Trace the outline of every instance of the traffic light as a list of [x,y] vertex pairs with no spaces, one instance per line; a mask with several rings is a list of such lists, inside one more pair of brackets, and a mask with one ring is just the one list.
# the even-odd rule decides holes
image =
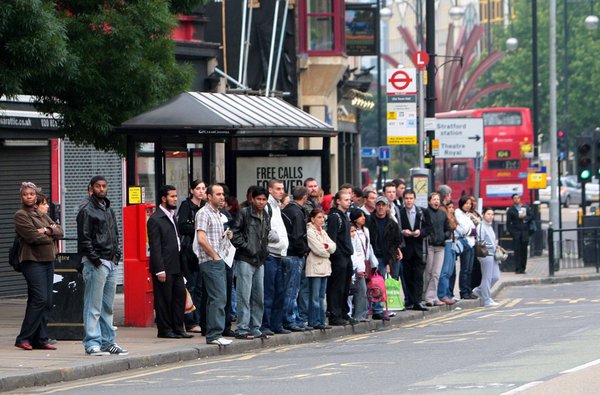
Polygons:
[[592,138],[589,136],[579,136],[577,143],[577,168],[578,180],[583,183],[591,181],[592,175],[594,168],[593,164],[594,152]]
[[568,158],[569,149],[568,144],[568,136],[566,132],[562,131],[558,131],[557,134],[557,141],[558,155],[560,160],[567,160]]
[[600,131],[597,131],[594,136],[595,152],[594,159],[595,157],[594,166],[595,174],[596,178],[600,179]]

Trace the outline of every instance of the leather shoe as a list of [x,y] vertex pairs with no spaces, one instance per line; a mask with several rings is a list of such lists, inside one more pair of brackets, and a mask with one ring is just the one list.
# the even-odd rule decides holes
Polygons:
[[290,330],[284,328],[274,331],[275,334],[290,334],[291,332]]
[[181,337],[177,335],[177,334],[171,331],[167,331],[167,332],[158,333],[157,337],[160,338],[177,339]]
[[46,343],[39,346],[34,347],[35,349],[48,350],[57,350],[57,347],[53,345]]
[[286,329],[291,331],[294,332],[304,332],[305,330],[305,329],[295,325],[293,325],[286,328]]
[[419,311],[429,311],[429,309],[421,304],[422,303],[418,303],[414,305],[413,304],[412,310]]
[[231,328],[227,328],[223,331],[222,336],[225,337],[235,337],[235,332],[230,329]]
[[26,342],[21,342],[23,343],[15,343],[15,347],[17,347],[26,350],[32,350],[33,348],[31,344]]
[[267,328],[261,328],[260,330],[262,334],[262,335],[267,336],[273,336],[274,334],[274,332]]
[[173,333],[179,338],[185,338],[187,339],[192,338],[195,336],[187,333],[183,331],[177,331]]

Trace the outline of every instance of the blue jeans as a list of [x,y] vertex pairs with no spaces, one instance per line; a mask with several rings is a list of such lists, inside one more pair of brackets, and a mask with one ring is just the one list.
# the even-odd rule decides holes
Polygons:
[[115,337],[115,333],[113,329],[113,307],[116,290],[116,270],[111,270],[107,267],[103,265],[96,267],[92,262],[85,260],[83,270],[83,278],[85,283],[84,300],[83,318],[85,334],[83,344],[86,350],[93,346],[98,346],[104,348],[114,343]]
[[199,267],[206,294],[206,310],[205,314],[206,320],[206,342],[208,343],[221,337],[225,326],[225,307],[227,299],[227,286],[226,263],[222,260],[213,260],[200,263]]
[[300,288],[299,290],[297,302],[297,315],[301,324],[300,327],[304,327],[304,323],[308,322],[309,306],[310,292],[308,279],[305,274],[305,270],[303,270],[301,274]]
[[304,258],[293,256],[287,256],[282,258],[284,273],[284,287],[285,291],[283,317],[283,323],[285,327],[296,326],[302,326],[305,324],[299,319],[297,301],[301,280],[301,275],[304,269]]
[[237,288],[236,295],[238,310],[238,314],[236,334],[243,334],[254,333],[260,328],[262,321],[264,306],[264,266],[257,267],[243,261],[236,261],[236,268]]
[[324,304],[327,285],[327,277],[308,277],[309,293],[309,304],[308,325],[313,327],[317,325],[325,325],[325,306]]
[[453,294],[450,288],[450,278],[455,268],[455,262],[456,258],[455,253],[453,249],[453,245],[452,241],[446,241],[444,252],[444,259],[440,275],[438,286],[437,294],[439,299],[446,298],[452,298]]
[[474,260],[474,249],[471,247],[467,248],[461,253],[460,258],[459,286],[461,297],[465,297],[471,295],[472,290],[471,281],[471,277]]
[[53,262],[44,262],[24,261],[21,265],[22,271],[27,283],[27,289],[28,297],[26,310],[20,332],[16,339],[16,343],[29,343],[35,347],[41,346],[47,343],[48,337],[46,330],[49,312],[52,308],[53,284],[54,265]]
[[270,255],[265,259],[264,268],[264,310],[261,328],[269,329],[275,332],[280,331],[283,327],[283,308],[285,296],[284,281],[284,269],[281,257],[275,257]]

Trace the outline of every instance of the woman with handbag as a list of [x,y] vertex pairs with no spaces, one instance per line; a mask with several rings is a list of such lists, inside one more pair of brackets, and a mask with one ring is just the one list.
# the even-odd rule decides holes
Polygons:
[[[201,284],[199,272],[198,259],[194,252],[192,247],[195,233],[195,217],[197,212],[204,204],[204,199],[206,199],[206,184],[201,180],[197,179],[192,182],[189,189],[189,197],[181,203],[177,213],[177,222],[179,235],[181,239],[181,253],[182,265],[186,281],[186,287],[191,297],[193,304],[197,307],[201,307]],[[187,332],[201,333],[200,322],[200,314],[204,313],[197,309],[185,314],[185,324]]]
[[499,265],[495,257],[497,241],[495,233],[492,225],[494,218],[494,212],[490,207],[483,210],[483,219],[478,229],[478,242],[483,241],[487,250],[487,256],[478,258],[481,265],[482,277],[480,285],[473,289],[473,293],[481,298],[484,306],[486,307],[499,305],[491,297],[491,289],[498,280],[500,274]]
[[28,296],[25,316],[19,334],[16,339],[15,346],[25,350],[39,349],[48,350],[57,350],[54,345],[49,344],[46,330],[49,313],[53,305],[52,301],[54,272],[54,261],[58,252],[57,245],[57,240],[63,238],[64,233],[60,225],[54,223],[47,214],[49,206],[47,198],[33,183],[23,182],[20,191],[22,206],[15,214],[14,219],[16,232],[21,239],[21,249],[19,255],[22,271],[27,283]]
[[307,240],[310,251],[307,257],[305,270],[309,285],[309,309],[308,326],[318,329],[331,329],[331,326],[325,324],[325,295],[327,287],[327,279],[331,274],[331,263],[329,259],[330,255],[336,250],[336,245],[331,239],[323,227],[325,223],[325,216],[323,210],[315,207],[309,215],[307,227]]

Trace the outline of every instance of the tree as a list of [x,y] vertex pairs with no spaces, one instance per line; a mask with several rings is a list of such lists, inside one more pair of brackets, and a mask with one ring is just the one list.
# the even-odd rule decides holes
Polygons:
[[0,54],[4,61],[0,62],[0,95],[30,94],[36,98],[36,106],[43,112],[60,114],[59,124],[64,134],[77,143],[91,144],[100,149],[124,152],[124,139],[113,132],[113,127],[188,88],[192,79],[192,69],[175,62],[174,43],[170,36],[177,23],[176,13],[189,11],[204,0],[102,0],[66,0],[62,1],[40,0],[9,0],[0,12]]
[[[600,84],[600,64],[597,60],[597,54],[600,49],[600,37],[597,31],[587,31],[583,22],[590,10],[585,2],[569,2],[567,24],[569,38],[568,43],[568,58],[565,66],[564,23],[564,15],[563,2],[557,2],[557,89],[558,127],[563,130],[568,124],[570,136],[574,137],[583,131],[595,128],[600,124],[596,112],[600,105],[600,98],[592,89]],[[494,106],[517,106],[532,107],[531,50],[531,2],[513,1],[515,17],[509,27],[497,29],[494,33],[494,47],[502,47],[509,36],[517,37],[520,47],[504,59],[492,70],[491,81],[505,81],[512,85],[514,89],[501,91],[493,95],[492,102]],[[538,89],[540,109],[539,114],[540,134],[546,142],[549,138],[549,61],[549,6],[547,0],[538,0],[538,67],[539,82]],[[565,84],[568,78],[568,97],[566,97]]]

